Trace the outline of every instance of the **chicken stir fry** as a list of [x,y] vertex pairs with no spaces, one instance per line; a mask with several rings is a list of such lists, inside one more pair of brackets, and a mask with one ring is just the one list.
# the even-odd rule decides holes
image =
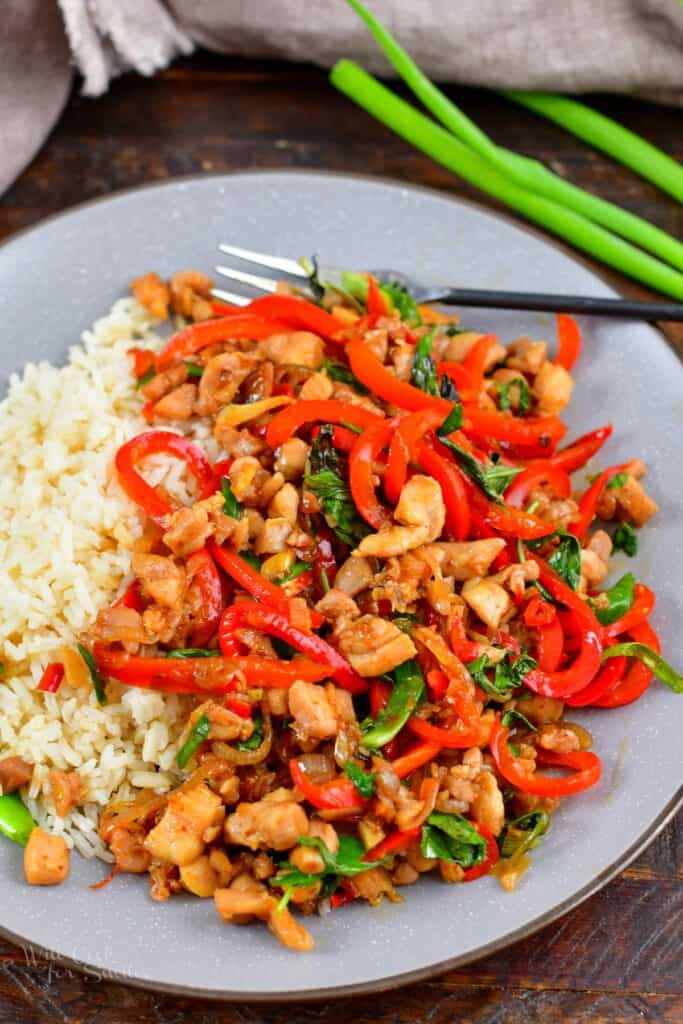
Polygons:
[[[118,482],[149,519],[132,561],[133,579],[113,607],[101,610],[78,650],[103,701],[110,682],[196,696],[176,757],[180,783],[170,793],[109,805],[99,827],[120,871],[148,875],[154,900],[185,891],[214,902],[221,919],[233,925],[261,921],[291,950],[309,950],[314,940],[297,917],[356,901],[401,900],[399,889],[434,871],[448,883],[466,883],[493,872],[508,890],[520,879],[561,800],[596,784],[602,769],[587,732],[572,721],[574,707],[620,707],[644,694],[655,672],[676,689],[683,681],[659,656],[658,640],[648,621],[655,597],[631,572],[604,589],[614,550],[634,554],[639,530],[658,508],[643,487],[645,467],[638,459],[570,480],[604,446],[611,425],[561,447],[566,430],[558,415],[570,400],[580,337],[572,319],[559,316],[559,354],[552,358],[544,341],[519,340],[505,347],[495,337],[462,331],[455,321],[364,275],[349,275],[345,297],[328,291],[316,306],[284,291],[238,310],[211,302],[209,280],[190,271],[165,282],[151,273],[132,283],[136,298],[160,319],[172,311],[189,321],[158,354],[134,363],[147,368],[142,388],[150,430],[121,447],[115,465]],[[160,452],[185,464],[192,501],[185,507],[145,479],[145,459]],[[61,852],[36,829],[26,852],[28,880],[44,885],[66,874]],[[83,798],[77,774],[52,773],[56,812],[65,813]],[[222,452],[214,463],[186,436],[197,421],[209,426]],[[0,763],[0,783],[8,793],[26,783],[25,765]]]

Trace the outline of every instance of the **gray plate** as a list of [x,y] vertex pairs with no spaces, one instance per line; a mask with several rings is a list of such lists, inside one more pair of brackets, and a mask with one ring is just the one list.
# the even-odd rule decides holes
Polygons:
[[[404,905],[349,906],[324,919],[308,919],[317,946],[310,955],[295,955],[281,948],[263,927],[238,928],[221,925],[211,902],[179,897],[162,906],[150,900],[145,879],[123,876],[99,893],[87,888],[103,874],[102,866],[75,859],[69,884],[53,890],[31,889],[22,883],[21,850],[6,842],[0,848],[1,923],[6,937],[39,947],[86,970],[160,989],[235,999],[299,999],[380,989],[426,976],[488,954],[550,922],[603,885],[647,843],[675,811],[679,798],[683,701],[657,683],[637,705],[613,712],[576,714],[592,731],[605,768],[601,783],[586,794],[567,800],[515,895],[507,895],[493,878],[460,887],[428,881],[405,890]],[[121,194],[55,218],[0,248],[0,357],[3,373],[20,369],[25,360],[45,357],[59,364],[83,328],[105,312],[133,276],[154,268],[163,275],[187,266],[211,270],[217,240],[293,255],[312,253],[350,267],[391,266],[435,280],[484,287],[610,295],[614,293],[587,268],[541,238],[481,209],[423,190],[357,178],[301,173],[264,173],[181,181]],[[683,638],[676,613],[683,569],[683,537],[679,522],[683,488],[678,439],[683,421],[683,370],[659,334],[645,325],[586,320],[576,396],[567,417],[572,437],[613,419],[617,428],[602,464],[639,454],[651,467],[648,485],[663,511],[644,532],[639,557],[628,566],[656,585],[659,598],[654,620],[670,660],[683,664]],[[473,328],[496,332],[506,342],[524,334],[554,337],[553,321],[539,314],[464,312],[464,322]],[[619,558],[614,572],[626,570],[628,560]]]

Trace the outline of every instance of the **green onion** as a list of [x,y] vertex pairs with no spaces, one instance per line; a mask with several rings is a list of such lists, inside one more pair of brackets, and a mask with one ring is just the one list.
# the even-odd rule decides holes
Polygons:
[[394,685],[386,706],[379,714],[376,720],[370,718],[363,723],[361,729],[361,743],[363,747],[374,750],[383,746],[396,736],[414,712],[425,692],[424,678],[416,660],[410,660],[394,668]]
[[298,561],[288,571],[274,581],[279,586],[292,581],[311,569],[313,563]]
[[376,773],[367,773],[353,762],[349,761],[344,766],[344,770],[346,774],[351,780],[354,786],[360,795],[366,799],[370,799],[375,794],[375,787]]
[[10,839],[25,846],[36,824],[18,794],[14,793],[0,796],[0,832]]
[[638,658],[662,681],[674,692],[683,694],[683,677],[656,652],[648,646],[642,643],[632,641],[611,646],[603,651],[602,661],[621,655]]
[[177,766],[183,770],[200,745],[208,738],[210,730],[210,723],[206,714],[202,714],[193,727],[188,738],[179,751],[176,758]]
[[242,511],[242,507],[240,503],[233,493],[229,478],[224,476],[221,481],[221,489],[224,500],[223,511],[225,514],[234,519],[241,519]]
[[[512,181],[539,196],[554,201],[648,250],[679,269],[683,269],[683,245],[673,237],[641,218],[566,181],[539,162],[498,146],[427,78],[407,53],[358,0],[346,0],[366,24],[395,69],[428,110],[464,143]],[[678,169],[681,191],[683,195],[683,170],[672,160],[635,136],[637,141]],[[548,97],[532,94],[532,102],[525,104],[533,107],[533,101],[546,105]],[[511,98],[524,102],[524,94],[504,93]],[[563,102],[562,97],[550,97],[551,101]],[[647,166],[646,156],[641,156],[642,166]],[[609,121],[617,129],[621,126]],[[574,101],[563,101],[571,106]],[[652,158],[648,151],[647,160]]]
[[495,198],[584,251],[636,279],[678,300],[683,300],[683,275],[564,206],[529,191],[512,182],[452,135],[394,94],[352,61],[342,60],[335,65],[330,76],[331,83],[378,120],[451,171]]
[[164,657],[174,659],[219,657],[220,651],[204,648],[179,648],[166,651]]
[[638,135],[606,116],[573,99],[551,94],[505,90],[502,95],[548,118],[608,154],[683,203],[683,168],[681,164]]
[[83,645],[77,644],[78,650],[86,664],[89,670],[94,690],[97,700],[100,705],[106,704],[106,697],[104,681],[99,671],[92,653]]

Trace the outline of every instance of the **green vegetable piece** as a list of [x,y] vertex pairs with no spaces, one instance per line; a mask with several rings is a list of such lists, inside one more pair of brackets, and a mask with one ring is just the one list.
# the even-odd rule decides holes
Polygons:
[[375,719],[368,718],[361,725],[362,745],[368,749],[377,749],[383,746],[396,736],[413,714],[425,693],[425,685],[422,673],[416,661],[410,660],[396,667],[393,672],[394,684],[386,706]]
[[614,551],[623,551],[630,557],[634,557],[638,551],[638,537],[634,528],[629,524],[624,522],[619,524],[614,532],[612,539]]
[[0,797],[0,832],[13,841],[25,846],[36,824],[17,792]]
[[501,724],[507,728],[514,728],[517,721],[519,724],[533,732],[537,732],[538,731],[537,727],[532,724],[522,713],[515,709],[511,709],[504,713],[501,719]]
[[251,551],[245,551],[240,552],[239,557],[254,569],[259,572],[261,571],[261,560]]
[[170,650],[165,653],[165,657],[178,659],[193,658],[202,658],[217,657],[220,655],[220,651],[204,648],[179,648]]
[[381,291],[390,298],[393,307],[399,314],[402,321],[417,326],[422,325],[423,321],[418,305],[414,298],[396,282],[392,282],[382,284]]
[[683,693],[683,677],[662,657],[649,646],[639,642],[631,641],[611,646],[603,651],[602,661],[621,655],[638,658],[663,682],[675,693]]
[[221,481],[221,489],[224,500],[223,510],[225,514],[234,519],[240,519],[242,515],[242,507],[240,503],[233,493],[230,481],[228,477],[224,476]]
[[327,375],[330,379],[347,384],[354,388],[358,393],[367,394],[368,390],[356,377],[348,366],[328,358],[325,359],[321,368]]
[[420,847],[423,856],[455,863],[466,869],[476,866],[485,858],[487,845],[485,839],[472,824],[459,814],[442,813],[434,812],[428,817],[422,831]]
[[80,644],[77,644],[78,650],[86,664],[89,670],[94,690],[97,700],[100,705],[106,705],[106,700],[105,685],[104,680],[98,669],[96,662],[92,654],[87,648]]
[[556,604],[552,596],[546,588],[539,582],[539,581],[535,580],[530,582],[529,586],[535,586],[544,600],[552,604]]
[[493,681],[487,676],[485,670],[488,666],[489,659],[486,653],[467,665],[468,671],[479,687],[493,699],[504,702],[511,699],[516,689],[523,685],[525,677],[536,668],[537,664],[533,658],[526,654],[521,654],[514,661],[508,651],[503,658],[495,667]]
[[253,717],[253,724],[254,728],[252,733],[248,739],[240,741],[235,744],[235,748],[240,751],[248,751],[257,749],[263,743],[264,735],[264,724],[263,717],[260,712],[256,712]]
[[615,475],[612,479],[608,481],[606,488],[616,490],[620,489],[624,484],[628,478],[628,473],[621,471]]
[[344,765],[344,770],[346,774],[351,780],[359,794],[366,799],[370,799],[375,794],[375,787],[376,773],[367,773],[354,763],[350,761]]
[[604,592],[603,596],[608,598],[609,603],[605,606],[590,602],[593,610],[599,622],[603,625],[610,625],[623,616],[633,604],[634,597],[635,577],[630,571],[618,581],[608,590]]
[[403,632],[411,636],[412,629],[416,622],[416,615],[411,613],[406,613],[404,614],[396,614],[393,616],[391,621]]
[[460,396],[456,385],[450,376],[444,373],[440,378],[439,387],[439,395],[446,400],[455,403],[460,403]]
[[439,396],[439,389],[436,366],[432,357],[432,349],[433,339],[436,329],[434,328],[427,333],[417,342],[412,362],[412,382],[417,388],[430,395]]
[[559,537],[559,544],[547,560],[549,564],[567,584],[572,590],[576,591],[579,585],[581,572],[581,547],[578,538],[568,533],[561,533]]
[[537,846],[550,827],[551,821],[550,815],[546,812],[535,810],[507,823],[498,839],[498,843],[501,857],[508,860],[514,856],[520,857]]
[[333,854],[319,837],[300,836],[298,841],[298,845],[316,848],[321,855],[324,865],[323,871],[316,874],[304,874],[288,861],[281,864],[277,874],[269,879],[270,886],[283,889],[283,897],[278,906],[278,910],[284,908],[290,900],[294,889],[311,885],[317,882],[323,882],[324,890],[328,894],[333,891],[339,878],[349,878],[385,863],[385,860],[365,861],[365,850],[361,842],[352,836],[343,835],[339,836],[339,848],[337,853]]
[[342,541],[354,547],[369,532],[369,528],[362,519],[357,510],[346,481],[332,470],[325,470],[305,477],[305,484],[320,500],[323,514],[328,524]]
[[187,373],[188,378],[201,378],[203,374],[203,368],[196,364],[190,362],[186,362],[185,365]]
[[136,384],[136,389],[140,389],[152,380],[156,374],[156,371],[154,367],[149,368],[143,375],[138,378]]
[[300,561],[297,561],[288,571],[274,581],[278,585],[282,585],[292,581],[307,572],[312,568],[312,563]]
[[176,763],[180,769],[184,769],[187,764],[198,748],[209,736],[210,728],[210,723],[206,714],[202,714],[193,727],[188,738],[179,751],[176,758]]
[[438,431],[441,442],[455,454],[460,467],[482,490],[489,498],[498,504],[502,504],[501,496],[513,480],[523,471],[522,467],[509,466],[502,463],[489,461],[481,463],[471,454],[444,435],[445,423]]
[[501,411],[508,411],[511,407],[510,389],[514,386],[518,387],[519,391],[519,398],[518,409],[520,413],[528,412],[530,405],[530,391],[526,380],[522,377],[518,377],[507,381],[496,381],[495,384],[498,400],[498,406]]
[[453,408],[439,428],[437,430],[437,435],[442,441],[446,440],[449,434],[461,428],[463,423],[463,411],[462,404],[458,402]]

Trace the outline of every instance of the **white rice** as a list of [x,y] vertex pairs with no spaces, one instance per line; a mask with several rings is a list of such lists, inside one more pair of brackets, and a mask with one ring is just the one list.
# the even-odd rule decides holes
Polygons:
[[[0,690],[0,758],[16,753],[37,765],[25,799],[37,821],[86,855],[112,859],[96,836],[99,813],[112,797],[128,798],[140,789],[164,791],[176,781],[174,766],[177,741],[187,715],[188,699],[111,685],[109,704],[100,708],[91,690],[72,691],[64,683],[56,696],[34,690],[47,662],[58,659],[61,646],[70,645],[117,592],[130,568],[130,547],[143,529],[139,515],[112,477],[112,458],[123,441],[149,427],[140,414],[142,400],[135,387],[128,350],[135,345],[158,349],[161,343],[148,314],[133,299],[122,299],[70,351],[68,364],[60,369],[45,363],[27,365],[22,376],[12,376],[7,397],[0,404],[0,660],[5,668]],[[79,771],[87,801],[64,818],[57,817],[50,794],[49,773],[51,768]],[[187,494],[181,463],[156,456],[145,468],[146,478],[179,494]],[[199,424],[190,431],[214,459],[219,454],[206,426]]]

